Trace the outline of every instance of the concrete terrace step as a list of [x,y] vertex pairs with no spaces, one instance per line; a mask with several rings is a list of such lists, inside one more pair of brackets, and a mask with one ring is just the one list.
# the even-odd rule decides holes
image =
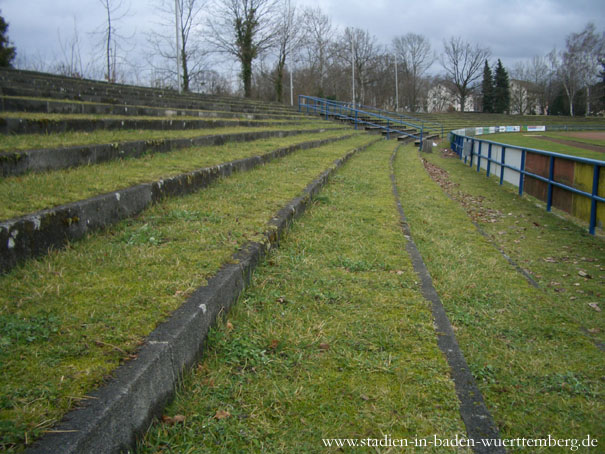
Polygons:
[[122,158],[135,158],[147,153],[162,153],[190,147],[220,145],[230,142],[245,142],[272,137],[284,137],[302,134],[309,134],[342,129],[338,127],[333,128],[277,130],[266,130],[247,132],[206,135],[193,138],[180,138],[130,141],[126,142],[98,144],[28,150],[23,150],[0,153],[0,176],[20,175],[31,172],[40,172],[94,164]]
[[201,109],[189,109],[165,107],[119,104],[114,104],[91,102],[81,102],[77,101],[3,96],[0,100],[0,111],[69,114],[96,114],[130,116],[164,116],[169,117],[192,116],[212,118],[216,117],[225,118],[268,119],[292,119],[303,118],[296,111],[287,111],[275,113],[253,113],[229,111],[217,111]]
[[17,71],[0,70],[0,87],[5,95],[26,96],[34,96],[43,94],[47,97],[62,99],[89,100],[95,102],[121,103],[125,99],[135,99],[139,101],[146,100],[154,105],[173,106],[177,107],[182,103],[186,103],[187,107],[196,104],[229,105],[236,108],[251,110],[289,111],[293,112],[294,110],[282,104],[275,104],[246,100],[240,98],[203,95],[193,93],[179,94],[173,91],[106,83],[106,82],[91,81],[32,73],[25,75]]
[[87,118],[77,118],[57,119],[49,118],[35,119],[8,117],[0,117],[0,134],[50,134],[74,131],[117,130],[137,129],[148,130],[186,130],[236,126],[257,127],[266,127],[284,125],[293,125],[304,122],[302,118],[299,122],[291,121],[275,121],[271,122],[265,121],[226,119],[205,120],[199,119],[129,119],[121,119],[101,118],[97,119]]
[[353,134],[347,134],[340,137],[308,141],[275,150],[265,154],[226,162],[152,182],[129,187],[83,200],[43,210],[16,218],[0,222],[0,274],[5,273],[24,260],[45,254],[50,248],[54,249],[61,248],[67,243],[81,238],[91,231],[102,229],[121,220],[138,214],[150,205],[168,197],[178,196],[194,192],[207,186],[218,178],[228,176],[235,172],[249,170],[268,161],[288,155],[296,151],[319,147],[334,142],[350,138]]

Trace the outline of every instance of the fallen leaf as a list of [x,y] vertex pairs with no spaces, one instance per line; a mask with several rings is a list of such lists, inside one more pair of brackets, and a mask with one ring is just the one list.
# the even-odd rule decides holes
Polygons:
[[360,398],[365,401],[369,401],[370,400],[369,397],[363,394],[362,395],[361,393]]
[[285,304],[287,302],[285,298],[283,297],[279,297],[276,299],[276,303],[277,302],[281,304]]
[[220,420],[225,419],[230,417],[231,415],[228,411],[224,410],[217,410],[216,414],[214,415],[214,419]]
[[598,303],[592,302],[587,304],[596,311],[599,312],[601,312],[601,308],[599,307]]
[[176,415],[173,417],[168,416],[163,414],[162,418],[162,422],[167,425],[173,425],[179,423],[184,423],[186,419],[184,415]]
[[232,331],[234,328],[233,324],[229,321],[228,320],[226,324],[226,328],[228,331]]
[[323,351],[329,350],[330,347],[329,344],[325,343],[321,343],[320,345],[319,343],[319,349]]
[[551,257],[547,257],[543,259],[545,262],[552,263],[557,263],[557,259],[556,261],[555,259]]
[[578,270],[578,275],[585,278],[590,279],[593,277],[584,271],[582,270],[580,270],[579,272]]
[[270,344],[268,349],[275,350],[279,344],[279,340],[275,339],[273,339]]
[[588,329],[587,331],[592,334],[596,334],[600,333],[600,329],[596,328],[590,328],[592,329]]

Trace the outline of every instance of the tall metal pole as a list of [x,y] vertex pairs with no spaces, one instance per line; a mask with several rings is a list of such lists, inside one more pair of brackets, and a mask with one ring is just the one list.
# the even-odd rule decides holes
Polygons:
[[397,59],[397,53],[395,53],[395,87],[396,107],[396,112],[398,112],[399,108],[398,85],[398,67],[397,69],[398,64]]
[[175,0],[175,18],[176,40],[176,54],[177,76],[177,82],[178,92],[181,93],[182,91],[181,79],[180,54],[179,23],[179,0]]
[[355,107],[355,63],[354,46],[353,39],[351,42],[351,47],[352,67],[352,99],[353,107]]
[[293,79],[292,70],[293,69],[289,68],[290,78],[290,96],[291,106],[293,106],[293,99],[294,101],[293,92]]

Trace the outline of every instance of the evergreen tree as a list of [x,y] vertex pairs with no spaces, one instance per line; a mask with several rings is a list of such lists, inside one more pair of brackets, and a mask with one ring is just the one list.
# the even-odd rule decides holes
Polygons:
[[15,48],[11,46],[7,36],[8,24],[1,15],[0,18],[0,67],[10,67],[16,53]]
[[482,112],[490,113],[494,111],[494,84],[493,80],[492,73],[487,60],[486,60],[484,65],[482,87]]
[[509,111],[510,103],[510,93],[508,73],[503,66],[499,58],[494,77],[494,112],[499,113],[504,113]]

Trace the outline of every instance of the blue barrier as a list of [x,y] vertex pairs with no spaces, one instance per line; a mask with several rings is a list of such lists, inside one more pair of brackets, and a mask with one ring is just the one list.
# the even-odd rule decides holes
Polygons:
[[[500,186],[505,180],[518,187],[519,196],[523,194],[526,176],[547,183],[547,194],[546,207],[547,211],[551,211],[553,199],[553,188],[557,187],[569,192],[589,198],[591,207],[590,211],[589,232],[594,235],[597,219],[597,202],[605,203],[605,198],[598,195],[599,189],[600,169],[605,166],[605,161],[590,159],[530,148],[496,142],[465,135],[465,130],[451,131],[450,142],[451,148],[466,164],[470,158],[469,166],[473,167],[473,158],[477,157],[476,165],[478,173],[481,168],[481,159],[486,160],[486,176],[490,176],[492,163],[498,166],[500,171]],[[592,192],[583,191],[574,187],[554,180],[554,166],[555,158],[557,158],[588,165],[593,166]],[[528,152],[549,157],[548,172],[548,177],[541,176],[526,170],[526,156]],[[505,179],[505,170],[507,169],[518,174],[518,180],[514,181],[510,175]],[[499,147],[498,158],[494,159],[492,155],[495,147]],[[487,155],[482,153],[483,143],[488,145]],[[510,164],[511,160],[518,161],[519,165]],[[516,154],[519,156],[511,156],[511,152]]]

